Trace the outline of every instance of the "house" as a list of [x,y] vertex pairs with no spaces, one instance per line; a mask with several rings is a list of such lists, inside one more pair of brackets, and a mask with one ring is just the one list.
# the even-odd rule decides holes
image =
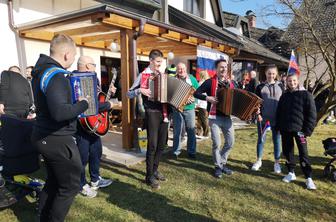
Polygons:
[[181,7],[169,5],[169,20],[172,24],[192,30],[201,33],[228,41],[235,41],[241,44],[241,47],[238,54],[232,57],[233,61],[233,70],[236,77],[235,71],[239,74],[244,70],[258,69],[263,74],[263,65],[272,63],[277,65],[283,69],[287,69],[288,65],[288,59],[281,56],[271,51],[258,41],[255,39],[251,38],[250,26],[254,23],[251,23],[248,17],[240,16],[235,14],[223,12],[220,1],[210,1],[213,12],[214,21],[207,20],[203,17],[192,14]]
[[[197,46],[201,45],[211,47],[230,56],[238,54],[240,44],[235,41],[227,41],[156,20],[151,17],[159,16],[153,12],[161,8],[161,2],[148,0],[129,1],[131,0],[109,1],[109,5],[100,4],[108,1],[75,0],[71,1],[60,0],[56,1],[30,0],[12,1],[0,2],[2,40],[0,45],[5,53],[1,53],[1,69],[6,69],[11,65],[18,65],[22,68],[34,64],[40,53],[48,54],[50,40],[56,33],[63,33],[71,36],[76,42],[78,55],[90,55],[97,63],[97,73],[103,84],[108,84],[111,77],[111,69],[120,65],[120,72],[122,111],[122,146],[129,150],[133,145],[133,133],[136,128],[134,121],[134,102],[126,98],[126,92],[132,83],[138,72],[137,60],[146,63],[150,49],[157,48],[163,52],[165,57],[174,49],[174,56],[179,57],[192,56],[196,55]],[[75,64],[70,69],[75,70]],[[172,1],[173,5],[177,2]]]
[[[264,65],[272,63],[277,65],[280,72],[285,72],[288,67],[288,59],[290,56],[290,51],[289,44],[281,40],[281,38],[284,32],[283,30],[273,27],[266,29],[256,28],[256,20],[257,18],[254,12],[248,9],[245,16],[243,16],[225,11],[222,12],[223,17],[225,22],[224,24],[226,29],[240,34],[248,43],[245,48],[247,52],[251,54],[255,54],[255,58],[251,57],[251,55],[246,56],[246,53],[243,53],[234,59],[235,64],[243,69],[249,69],[258,67],[260,75],[259,78],[262,80],[266,77],[263,75]],[[267,55],[268,58],[262,59],[262,57],[258,52],[265,52],[261,55]],[[257,57],[259,60],[254,61]],[[244,48],[241,50],[244,51]]]

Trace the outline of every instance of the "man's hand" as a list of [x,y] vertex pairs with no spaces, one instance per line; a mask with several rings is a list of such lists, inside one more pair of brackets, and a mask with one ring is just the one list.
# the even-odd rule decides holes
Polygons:
[[187,103],[187,104],[191,104],[195,102],[195,98],[192,96],[188,98]]
[[140,88],[141,95],[142,94],[145,96],[150,97],[151,93],[150,89],[148,89]]
[[5,114],[4,109],[5,108],[3,104],[0,104],[0,114]]
[[32,119],[36,118],[36,113],[30,113],[27,117],[27,119]]
[[264,119],[262,117],[259,113],[257,116],[257,121],[260,122]]
[[211,103],[212,104],[217,104],[218,102],[217,98],[213,96],[207,96],[206,99],[206,101]]
[[88,101],[90,98],[90,96],[82,97],[82,96],[78,98],[78,102],[79,101],[85,100],[88,104],[90,102]]

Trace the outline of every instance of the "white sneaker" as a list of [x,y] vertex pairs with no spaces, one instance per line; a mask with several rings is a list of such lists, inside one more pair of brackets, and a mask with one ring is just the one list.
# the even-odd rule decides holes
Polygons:
[[87,184],[85,184],[82,188],[82,190],[80,192],[82,195],[87,197],[92,198],[96,197],[97,193],[98,192],[93,189]]
[[313,181],[312,178],[307,178],[306,183],[307,189],[312,190],[316,190],[317,189],[316,186]]
[[295,173],[289,172],[288,175],[287,175],[282,179],[283,181],[284,182],[288,183],[292,181],[296,180],[296,176]]
[[281,172],[281,165],[280,164],[276,162],[275,164],[274,162],[274,171],[276,174],[280,174]]
[[253,165],[251,169],[254,171],[258,171],[262,165],[262,161],[258,161],[260,160],[256,161]]

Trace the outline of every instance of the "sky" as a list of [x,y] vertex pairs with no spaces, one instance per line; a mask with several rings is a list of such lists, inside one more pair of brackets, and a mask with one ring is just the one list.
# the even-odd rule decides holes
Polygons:
[[[267,17],[262,18],[264,13],[266,12],[262,9],[266,6],[272,5],[276,7],[280,7],[276,0],[221,0],[222,4],[222,8],[225,12],[226,11],[244,16],[246,12],[246,11],[251,10],[255,12],[257,20],[257,28],[267,28],[271,26],[274,26],[280,28],[285,28],[286,26],[281,18],[282,17],[277,16]],[[264,21],[262,20],[265,20],[267,24],[266,25]]]

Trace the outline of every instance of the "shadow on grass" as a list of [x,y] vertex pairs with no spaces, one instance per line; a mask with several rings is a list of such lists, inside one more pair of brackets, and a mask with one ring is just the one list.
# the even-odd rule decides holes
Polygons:
[[165,154],[161,159],[161,162],[163,162],[173,166],[187,168],[208,173],[213,174],[213,171],[214,167],[208,165],[213,165],[213,161],[211,156],[203,153],[197,153],[196,155],[196,159],[193,159],[189,158],[185,150],[184,149],[177,159],[170,153]]
[[[145,177],[145,172],[133,168],[129,168],[125,166],[118,165],[105,162],[102,162],[101,167],[102,168],[110,171],[113,173],[128,177],[128,178],[132,178],[141,182],[143,182]],[[138,177],[133,174],[136,174],[142,177],[140,178]],[[129,173],[125,172],[127,171],[131,172]]]
[[[10,207],[8,208],[12,210],[18,221],[23,222],[30,222],[37,221],[37,209],[36,211],[37,203],[35,202],[29,202],[26,198],[22,198],[16,203]],[[6,210],[6,208],[0,210],[0,213],[5,210]]]
[[174,221],[218,221],[216,220],[196,213],[190,212],[178,206],[174,206],[170,200],[166,197],[160,194],[159,191],[152,191],[136,187],[130,184],[118,181],[114,184],[113,188],[105,191],[102,190],[101,192],[106,192],[109,196],[107,199],[107,201],[123,209],[134,212],[143,218],[152,221],[165,221],[169,222]]

